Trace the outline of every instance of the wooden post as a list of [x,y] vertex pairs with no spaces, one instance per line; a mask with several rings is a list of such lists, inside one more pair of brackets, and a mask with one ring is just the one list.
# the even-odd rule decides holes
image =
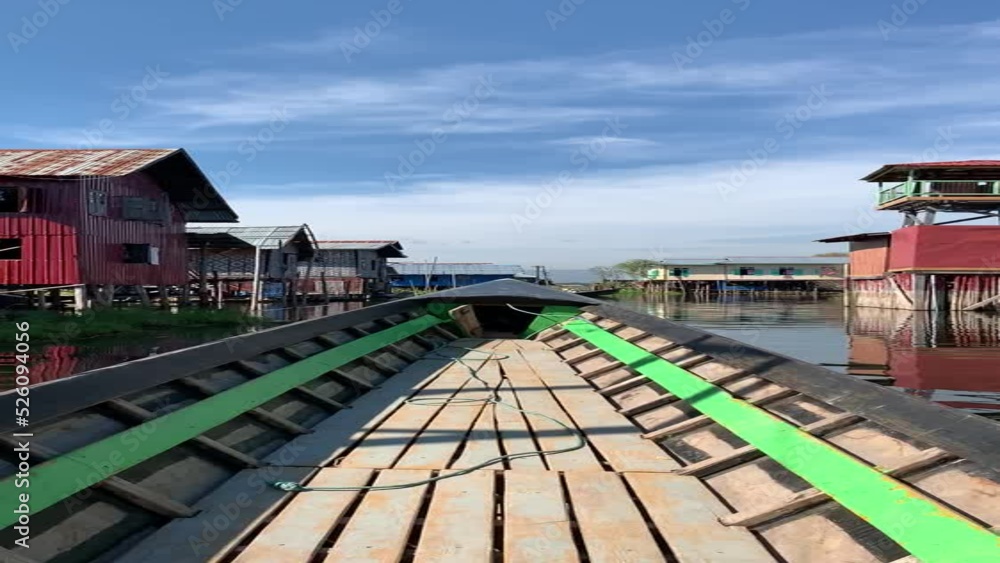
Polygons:
[[186,306],[190,305],[190,282],[181,285],[181,292],[179,300],[179,306]]
[[38,290],[34,292],[35,296],[35,304],[38,309],[46,309],[46,295],[44,290]]
[[310,285],[313,266],[319,253],[318,247],[307,264],[306,271],[301,289],[302,299],[302,304],[307,304],[309,300]]
[[148,307],[151,305],[151,302],[148,294],[144,286],[140,284],[134,286],[141,302],[143,306]]
[[74,296],[74,311],[81,312],[88,308],[88,301],[86,291],[86,286],[81,285],[73,288]]
[[198,277],[199,283],[199,300],[203,306],[207,306],[209,302],[208,287],[207,285],[206,246],[203,242],[200,248]]
[[61,289],[50,289],[48,292],[50,308],[62,308]]
[[918,273],[912,273],[913,278],[912,305],[912,310],[927,310],[927,281],[926,276]]
[[162,285],[157,286],[159,298],[159,306],[162,308],[169,308],[169,295],[167,290],[167,286]]
[[328,304],[330,302],[330,298],[327,286],[327,283],[324,271],[321,271],[320,274],[321,292],[323,297],[323,302]]
[[260,246],[255,246],[254,269],[252,283],[252,288],[250,304],[250,312],[255,313],[259,307],[260,281],[261,257],[261,250]]
[[215,295],[216,307],[220,309],[223,307],[224,299],[224,285],[222,281],[219,277],[217,271],[215,274],[214,288],[215,286]]

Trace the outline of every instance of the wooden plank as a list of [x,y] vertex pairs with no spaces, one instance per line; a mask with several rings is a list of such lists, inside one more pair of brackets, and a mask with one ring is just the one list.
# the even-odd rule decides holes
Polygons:
[[[309,429],[282,417],[276,415],[261,408],[253,408],[246,411],[244,414],[251,416],[268,425],[294,435],[308,434],[311,431]],[[207,397],[214,397],[231,390],[230,388],[219,393],[215,390],[201,381],[191,378],[181,378],[175,382],[190,388]],[[239,385],[234,389],[239,389]]]
[[671,471],[681,466],[666,452],[656,445],[642,439],[637,428],[625,418],[617,413],[611,404],[581,383],[569,367],[561,363],[553,352],[545,350],[521,350],[521,354],[543,384],[558,389],[555,393],[559,401],[590,442],[608,462],[615,471]]
[[485,470],[439,481],[436,484],[414,557],[414,563],[490,563],[492,559],[495,508],[494,489],[495,472]]
[[761,562],[776,561],[755,537],[747,529],[727,527],[718,522],[718,518],[730,514],[729,510],[707,489],[695,478],[659,473],[626,473],[622,476],[629,483],[656,527],[669,543],[671,549],[680,563],[710,563],[718,561]]
[[[205,436],[198,436],[192,440],[200,446],[209,450],[221,458],[244,467],[261,467],[260,461],[253,457]],[[141,422],[153,421],[157,417],[153,412],[127,401],[119,399],[114,399],[104,404],[120,414]]]
[[542,472],[519,470],[503,472],[504,486],[503,558],[505,563],[545,562],[549,563],[576,563],[580,561],[579,552],[573,538],[569,517],[558,474],[554,472]]
[[[367,493],[323,561],[334,563],[351,562],[361,563],[366,562],[397,563],[403,555],[408,537],[416,520],[427,486],[420,486],[391,490],[377,490]],[[392,486],[416,482],[430,478],[431,472],[422,470],[390,470],[381,472],[375,483],[376,486]]]
[[[563,359],[569,365],[573,365],[605,354],[605,352],[599,349],[595,349],[573,357]],[[650,334],[644,332],[623,339],[627,341],[635,343],[651,336]],[[653,351],[653,353],[661,353],[664,351],[677,347],[678,345],[670,344]]]
[[226,556],[229,549],[245,536],[260,522],[279,507],[291,494],[265,485],[274,480],[298,480],[306,478],[313,471],[308,468],[286,468],[247,469],[241,472],[195,504],[202,512],[193,518],[175,519],[154,533],[115,561],[119,563],[202,563],[218,561]]
[[478,338],[483,336],[483,330],[479,321],[475,314],[473,307],[467,304],[452,309],[447,313],[454,323],[462,332],[464,336]]
[[[796,493],[771,505],[757,508],[751,511],[729,514],[719,520],[727,526],[734,526],[753,527],[812,507],[830,500],[828,495],[815,488],[811,488]],[[938,448],[931,448],[902,459],[895,465],[884,470],[886,474],[895,477],[902,477],[940,462],[954,458],[954,456]]]
[[[488,382],[489,387],[484,387],[479,381],[470,381],[451,398],[454,402],[443,407],[392,467],[397,468],[424,469],[446,469],[460,447],[466,440],[472,426],[483,410],[492,410],[492,405],[486,405],[485,401],[492,396],[492,390],[499,382],[499,370],[496,359],[476,364],[479,377]],[[461,371],[462,375],[466,375],[467,371],[456,365]],[[418,408],[429,408],[421,405],[407,405]]]
[[[504,372],[514,389],[523,410],[536,412],[560,421],[573,428],[572,419],[563,411],[550,392],[537,376],[522,356],[517,353],[518,349],[508,341],[502,350],[509,350],[510,358],[500,361]],[[541,416],[526,413],[526,419],[543,450],[556,450],[571,447],[578,442],[579,438],[571,434],[569,430]],[[553,470],[603,470],[601,464],[588,447],[552,455],[544,454],[548,467]],[[580,384],[578,379],[574,384]]]
[[[539,451],[539,447],[532,438],[531,432],[523,415],[512,408],[498,405],[494,410],[496,424],[506,455],[512,454]],[[541,455],[520,457],[508,460],[507,465],[513,469],[545,469],[547,465]],[[518,399],[508,381],[504,380],[497,392],[503,404],[515,408],[519,407]]]
[[641,562],[667,561],[656,542],[640,512],[633,503],[628,491],[615,473],[567,472],[565,477],[570,499],[590,561],[628,561]]
[[[441,409],[442,405],[404,404],[380,424],[369,426],[370,433],[365,436],[358,448],[349,453],[340,463],[340,467],[390,468],[410,444]],[[467,370],[460,364],[443,359],[448,365],[444,371],[410,399],[415,399],[435,402],[450,398],[470,382]],[[477,368],[484,361],[477,358],[464,361]],[[471,353],[463,353],[463,357]]]
[[[691,475],[703,477],[715,472],[719,471],[764,455],[756,447],[747,445],[726,455],[707,459],[687,466],[677,471],[678,475]],[[843,413],[817,421],[811,424],[800,427],[802,431],[819,436],[856,423],[863,419],[859,416],[849,413]]]
[[[713,419],[705,415],[700,415],[666,427],[643,434],[642,437],[648,440],[658,440],[671,435],[683,433],[692,430],[715,423]],[[782,389],[774,393],[754,400],[745,401],[749,404],[757,406],[762,406],[766,404],[787,398],[798,394],[795,390],[787,389]]]
[[[307,561],[316,554],[325,539],[358,495],[358,491],[318,491],[297,493],[293,499],[252,541],[235,560],[236,563],[271,563],[275,561]],[[312,487],[361,487],[370,480],[372,469],[323,469],[306,484]]]
[[[452,469],[465,469],[496,458],[501,455],[499,444],[500,437],[495,420],[495,412],[497,408],[493,405],[487,405],[481,411],[470,433],[466,438],[462,452],[458,460],[451,464]],[[489,362],[480,373],[485,378],[495,377],[490,372],[496,372],[496,378],[499,379],[499,369],[495,362]],[[503,464],[497,464],[494,468],[503,469]]]
[[[110,476],[94,485],[121,499],[159,515],[171,518],[189,518],[198,514],[197,510],[168,496],[116,476]],[[31,463],[36,464],[58,458],[61,454],[33,440],[30,444]],[[19,438],[0,436],[0,444],[12,450],[16,450],[19,446]]]
[[[324,466],[331,463],[356,444],[374,428],[393,413],[412,395],[416,394],[451,364],[447,359],[428,359],[417,361],[398,374],[387,379],[382,386],[366,393],[351,403],[351,408],[337,413],[316,425],[311,434],[298,437],[290,443],[296,450],[295,464],[306,466]],[[281,463],[288,464],[287,459]]]

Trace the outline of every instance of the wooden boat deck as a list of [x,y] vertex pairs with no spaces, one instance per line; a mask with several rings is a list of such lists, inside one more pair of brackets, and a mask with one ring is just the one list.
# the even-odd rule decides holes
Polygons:
[[[724,526],[716,519],[730,512],[698,479],[672,474],[680,465],[664,449],[641,437],[641,430],[621,414],[544,343],[525,340],[495,340],[479,343],[475,348],[507,356],[497,361],[477,360],[485,354],[472,354],[469,365],[483,365],[479,375],[509,404],[563,421],[585,437],[586,446],[570,452],[519,458],[419,487],[367,492],[301,492],[235,546],[224,559],[242,562],[300,561],[584,561],[667,561],[671,552],[682,561],[774,561],[763,544],[744,528]],[[303,485],[319,487],[349,487],[393,485],[420,481],[470,467],[505,454],[573,447],[578,438],[548,419],[479,401],[490,393],[455,362],[427,377],[412,393],[375,416],[332,462]],[[437,406],[441,399],[461,399],[473,402]],[[409,398],[436,403],[432,406],[404,402]]]
[[[608,307],[570,308],[562,315],[589,319],[554,325],[536,312],[532,326],[477,339],[458,339],[450,330],[468,330],[471,317],[443,329],[442,319],[400,303],[303,323],[256,337],[243,337],[43,387],[33,448],[50,476],[40,491],[39,527],[32,550],[0,551],[0,559],[28,563],[43,561],[149,563],[260,561],[651,561],[912,562],[917,552],[927,561],[995,561],[1000,546],[999,434],[995,424],[710,335]],[[86,455],[100,473],[71,483]],[[322,489],[302,492],[274,486],[281,482]],[[455,356],[475,369],[482,381],[474,380]],[[538,334],[531,340],[508,338],[514,334]]]

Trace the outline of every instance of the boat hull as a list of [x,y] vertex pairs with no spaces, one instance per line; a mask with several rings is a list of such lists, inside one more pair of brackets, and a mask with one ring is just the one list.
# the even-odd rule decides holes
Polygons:
[[[578,295],[507,280],[393,302],[202,345],[32,387],[31,521],[37,523],[31,550],[18,546],[16,466],[1,467],[5,523],[0,543],[11,561],[283,561],[385,559],[487,561],[498,555],[508,560],[614,560],[629,552],[635,560],[677,560],[808,561],[995,560],[1000,514],[993,501],[1000,492],[1000,425],[765,350]],[[8,391],[0,402],[13,410],[19,395]],[[0,421],[7,435],[18,430],[10,421]]]

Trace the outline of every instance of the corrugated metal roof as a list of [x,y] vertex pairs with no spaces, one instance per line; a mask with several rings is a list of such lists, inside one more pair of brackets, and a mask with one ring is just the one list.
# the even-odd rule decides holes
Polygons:
[[484,263],[408,263],[392,262],[388,265],[400,275],[426,275],[430,274],[437,275],[514,275],[523,273],[523,269],[516,265],[503,265]]
[[178,152],[181,149],[109,149],[81,150],[59,149],[0,149],[0,175],[25,176],[124,176],[143,169]]
[[317,242],[317,247],[322,250],[376,250],[390,246],[398,245],[399,241],[336,241],[322,240]]
[[[1000,169],[1000,161],[994,160],[968,160],[966,161],[955,161],[887,164],[875,171],[860,179],[867,182],[890,181],[904,181],[910,170],[935,169],[971,169],[994,168]],[[942,177],[938,179],[949,179]]]
[[232,236],[253,246],[268,247],[276,247],[283,246],[307,228],[303,225],[298,226],[252,227],[248,226],[244,227],[239,226],[229,227],[198,227],[188,226],[186,230],[189,234],[204,235],[214,235],[223,234]]
[[213,222],[234,223],[239,218],[184,149],[100,149],[86,150],[64,149],[0,149],[0,176],[49,178],[54,177],[122,177],[142,170],[152,176],[178,206],[188,222]]
[[689,266],[725,264],[742,265],[785,265],[816,264],[820,265],[843,264],[848,262],[848,257],[724,257],[716,259],[706,259],[694,258],[690,259],[680,258],[664,260],[660,262],[665,265]]
[[870,233],[861,233],[815,240],[814,242],[828,243],[843,242],[866,240],[876,238],[886,238],[891,236],[891,232],[874,232]]

